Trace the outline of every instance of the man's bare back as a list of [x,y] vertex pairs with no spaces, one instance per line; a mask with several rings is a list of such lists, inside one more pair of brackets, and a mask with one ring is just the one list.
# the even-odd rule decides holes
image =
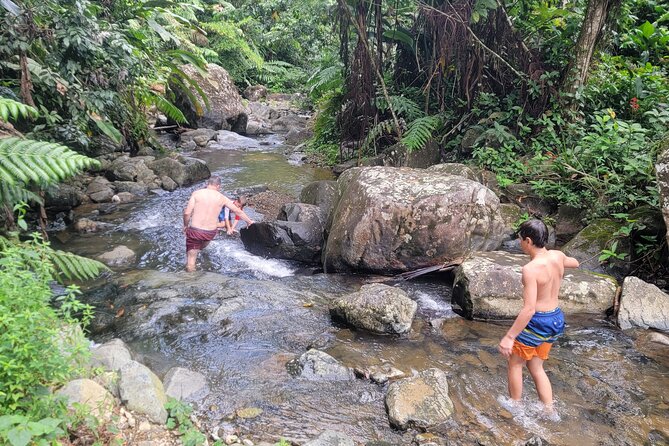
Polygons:
[[218,215],[225,204],[230,201],[227,197],[215,190],[206,188],[195,191],[190,198],[187,207],[186,212],[191,211],[190,226],[201,229],[209,230],[213,230],[217,229],[218,221]]

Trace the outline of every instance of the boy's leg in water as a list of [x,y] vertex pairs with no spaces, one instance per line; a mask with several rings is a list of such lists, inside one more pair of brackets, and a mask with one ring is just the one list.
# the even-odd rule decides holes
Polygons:
[[512,353],[508,360],[508,388],[511,399],[515,401],[520,401],[522,394],[522,385],[523,387],[522,376],[523,367],[527,361]]
[[550,381],[545,372],[543,366],[544,361],[540,358],[535,356],[526,364],[534,381],[539,398],[547,410],[552,410],[553,406],[552,388]]
[[199,250],[192,249],[188,251],[187,252],[187,258],[186,271],[189,272],[195,271],[196,265],[196,260],[199,253]]

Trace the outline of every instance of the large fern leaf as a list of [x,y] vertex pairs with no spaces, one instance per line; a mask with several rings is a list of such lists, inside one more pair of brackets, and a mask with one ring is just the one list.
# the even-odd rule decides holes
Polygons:
[[164,97],[152,91],[148,90],[143,97],[145,103],[153,105],[168,117],[174,121],[181,124],[187,123],[187,119],[181,110],[175,105]]
[[416,102],[404,96],[396,96],[389,96],[389,103],[384,96],[377,97],[377,107],[383,111],[388,110],[390,106],[395,111],[396,115],[403,117],[408,121],[412,121],[425,116],[425,114]]
[[408,130],[403,134],[401,142],[410,152],[416,150],[422,149],[430,138],[435,130],[441,125],[442,121],[440,115],[435,115],[431,116],[427,116],[416,119],[408,124]]
[[5,182],[0,182],[0,204],[6,203],[11,207],[20,202],[34,202],[43,205],[43,199],[38,195],[20,185],[11,185]]
[[310,87],[310,94],[317,92],[319,92],[324,89],[332,90],[342,85],[343,81],[341,67],[334,65],[314,72],[307,82]]
[[84,169],[99,165],[98,161],[79,154],[60,144],[42,141],[37,141],[12,137],[10,138],[0,139],[0,181],[11,185],[35,183],[40,184],[53,184],[78,173]]
[[385,135],[389,134],[394,133],[394,120],[386,120],[380,122],[370,129],[363,143],[360,148],[361,153],[365,153],[372,145],[376,140]]
[[17,101],[8,98],[0,97],[0,120],[8,122],[10,117],[16,120],[20,117],[25,117],[36,116],[40,113],[35,108]]
[[102,263],[98,261],[59,250],[50,249],[45,252],[46,256],[55,266],[59,281],[62,282],[65,280],[77,280],[82,281],[92,279],[98,276],[102,272],[110,269]]

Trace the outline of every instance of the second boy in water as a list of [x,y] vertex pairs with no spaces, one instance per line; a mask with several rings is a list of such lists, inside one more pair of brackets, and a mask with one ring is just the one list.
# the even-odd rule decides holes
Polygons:
[[508,387],[511,399],[519,403],[522,395],[522,366],[527,365],[536,387],[537,392],[547,413],[553,414],[553,400],[551,383],[543,368],[543,363],[547,358],[553,343],[564,330],[564,316],[558,305],[558,295],[565,268],[575,268],[579,266],[579,261],[557,250],[547,250],[545,246],[548,238],[548,229],[542,221],[534,219],[524,222],[518,230],[522,252],[530,255],[530,262],[522,268],[523,298],[523,306],[512,326],[501,340],[498,347],[500,353],[508,359]]

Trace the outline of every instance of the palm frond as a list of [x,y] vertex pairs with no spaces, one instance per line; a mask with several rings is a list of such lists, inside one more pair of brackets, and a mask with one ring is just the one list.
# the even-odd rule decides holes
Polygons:
[[9,137],[11,138],[0,139],[0,181],[11,185],[35,183],[40,184],[53,184],[78,173],[84,169],[99,165],[98,161],[79,154],[62,145],[55,143]]
[[404,96],[389,96],[390,104],[386,101],[385,97],[381,96],[377,98],[377,108],[382,111],[389,110],[389,106],[395,111],[396,115],[403,117],[408,121],[412,121],[425,116],[425,114],[418,104],[414,101]]
[[403,133],[401,142],[410,152],[416,150],[422,149],[430,138],[431,138],[434,131],[442,124],[442,118],[438,115],[431,116],[427,116],[416,119],[409,123],[407,131]]
[[35,108],[17,101],[8,98],[0,97],[0,120],[8,122],[10,117],[16,120],[20,117],[38,116],[39,112]]
[[18,184],[11,185],[3,181],[0,185],[0,204],[7,204],[11,207],[20,202],[34,202],[43,206],[43,200],[40,196]]

